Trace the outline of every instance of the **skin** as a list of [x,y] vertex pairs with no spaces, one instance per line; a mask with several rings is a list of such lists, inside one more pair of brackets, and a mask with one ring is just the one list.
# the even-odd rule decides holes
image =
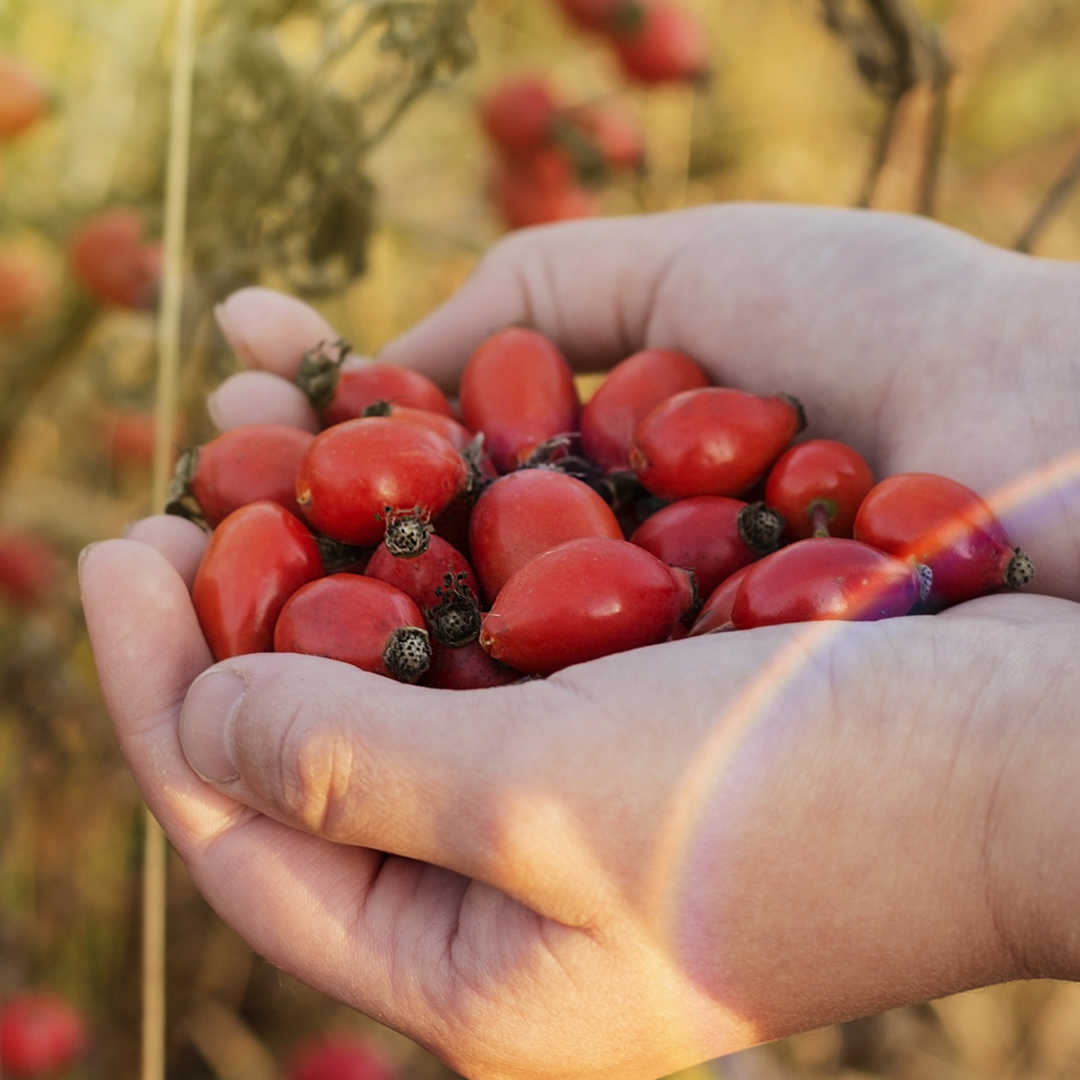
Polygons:
[[[870,623],[778,627],[684,640],[573,667],[543,681],[456,694],[398,685],[332,661],[288,655],[243,656],[212,668],[183,581],[202,539],[156,520],[86,552],[81,572],[85,611],[105,697],[134,777],[201,890],[223,917],[276,965],[422,1042],[464,1076],[479,1078],[648,1078],[797,1031],[994,982],[1027,977],[1080,978],[1080,855],[1071,839],[1080,809],[1077,642],[1080,638],[1080,515],[1077,320],[1080,268],[1009,254],[920,219],[861,212],[734,204],[661,217],[570,224],[520,233],[498,245],[450,302],[379,357],[415,366],[451,387],[471,350],[493,330],[523,320],[551,335],[581,369],[604,367],[647,345],[685,349],[728,386],[798,394],[812,420],[807,434],[845,438],[879,474],[938,470],[990,496],[1056,461],[1060,469],[997,504],[1006,528],[1038,566],[1032,591],[977,599],[941,615]],[[250,291],[226,303],[247,364],[286,376],[295,361],[277,343],[324,329],[294,301]],[[226,428],[236,386],[216,399],[215,417]]]

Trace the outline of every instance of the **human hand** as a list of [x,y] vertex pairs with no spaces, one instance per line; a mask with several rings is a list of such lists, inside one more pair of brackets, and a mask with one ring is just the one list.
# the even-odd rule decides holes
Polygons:
[[[1072,665],[1080,608],[1065,601],[1030,595],[985,598],[933,618],[778,628],[695,639],[580,665],[540,682],[457,695],[398,685],[334,662],[284,655],[237,657],[188,688],[211,663],[185,588],[204,541],[187,522],[149,519],[128,540],[96,546],[83,561],[84,600],[103,687],[125,753],[149,803],[216,909],[274,963],[418,1039],[467,1076],[650,1076],[810,1026],[1023,974],[1075,974],[1080,951],[1064,931],[1080,868],[1060,859],[1050,876],[1043,861],[1077,809],[1071,781],[1079,749],[1063,721],[1078,689]],[[1076,430],[1061,389],[1075,375],[1053,299],[1074,285],[1063,268],[995,252],[959,235],[906,218],[745,206],[629,222],[600,222],[524,234],[498,248],[455,300],[383,354],[452,380],[472,347],[491,330],[526,316],[584,367],[599,367],[649,343],[685,348],[732,385],[799,394],[815,434],[840,435],[862,448],[878,472],[941,470],[985,493],[1075,448]],[[1041,589],[1075,599],[1076,494],[1061,482],[1002,512],[1013,539],[1035,557]],[[223,322],[250,362],[287,374],[300,352],[274,344],[333,336],[303,307],[254,293],[227,303]],[[227,428],[252,399],[250,374],[215,395],[215,417]],[[261,376],[261,416],[302,408],[285,383]],[[1009,344],[1038,352],[1047,377],[1016,380]],[[265,305],[244,327],[242,305]]]

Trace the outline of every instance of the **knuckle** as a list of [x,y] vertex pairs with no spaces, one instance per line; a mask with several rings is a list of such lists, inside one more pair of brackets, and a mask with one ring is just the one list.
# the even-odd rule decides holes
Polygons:
[[340,723],[319,718],[313,720],[298,712],[286,727],[279,756],[281,771],[279,790],[282,807],[290,818],[310,831],[333,840],[346,842],[352,839],[358,827],[359,795],[364,789],[365,759],[353,734]]

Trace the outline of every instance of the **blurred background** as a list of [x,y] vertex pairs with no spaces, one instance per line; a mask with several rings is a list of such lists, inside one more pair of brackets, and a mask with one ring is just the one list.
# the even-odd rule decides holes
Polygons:
[[[588,5],[566,0],[205,0],[196,5],[196,60],[175,447],[207,439],[206,391],[237,368],[212,319],[212,306],[235,288],[258,281],[312,301],[360,352],[372,352],[450,295],[489,245],[510,228],[573,216],[659,211],[717,201],[751,199],[858,205],[927,213],[994,243],[1076,260],[1080,248],[1080,5],[1074,0],[656,0],[665,29],[634,21],[587,28]],[[129,0],[0,0],[0,1005],[45,990],[77,1009],[88,1049],[60,1076],[130,1077],[138,1074],[141,805],[110,736],[77,603],[72,564],[79,549],[151,510],[157,303],[175,4]],[[205,906],[174,858],[168,880],[169,1077],[282,1078],[292,1054],[334,1032],[379,1055],[385,1077],[450,1076],[414,1044],[339,1006],[259,961]],[[819,1031],[705,1065],[682,1077],[1062,1078],[1080,1076],[1080,986],[1042,982],[1002,986]]]

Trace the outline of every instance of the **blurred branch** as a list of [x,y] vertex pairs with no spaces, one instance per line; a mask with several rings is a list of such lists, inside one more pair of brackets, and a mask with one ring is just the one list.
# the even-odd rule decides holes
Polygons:
[[870,206],[881,174],[888,160],[902,101],[917,86],[927,84],[933,97],[925,138],[918,185],[917,211],[928,216],[933,213],[947,116],[947,89],[952,69],[936,30],[909,7],[905,0],[860,0],[867,13],[853,15],[846,0],[822,0],[825,26],[849,45],[860,75],[873,92],[884,99],[885,109],[856,202],[860,207]]
[[1080,182],[1080,148],[1078,148],[1066,164],[1064,169],[1035,210],[1014,244],[1015,250],[1026,253],[1031,252],[1036,241],[1053,219],[1063,208]]

